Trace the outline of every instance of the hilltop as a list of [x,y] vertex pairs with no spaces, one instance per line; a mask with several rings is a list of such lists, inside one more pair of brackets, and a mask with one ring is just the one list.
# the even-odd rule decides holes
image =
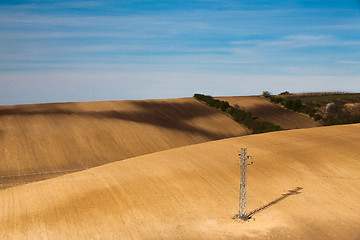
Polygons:
[[0,106],[0,172],[2,188],[49,178],[133,157],[178,147],[214,140],[243,135],[247,133],[243,127],[229,118],[215,110],[208,107],[191,98],[178,99],[129,101],[89,102],[41,104],[9,106]]

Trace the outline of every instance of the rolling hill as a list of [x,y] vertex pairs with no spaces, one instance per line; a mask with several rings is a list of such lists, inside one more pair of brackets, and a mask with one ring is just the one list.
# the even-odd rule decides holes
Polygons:
[[[42,181],[6,189],[0,191],[1,205],[0,209],[1,239],[360,239],[360,233],[360,173],[360,124],[302,129],[244,136],[187,146],[145,155]],[[255,164],[248,169],[248,207],[253,216],[248,222],[231,219],[237,213],[239,184],[239,168],[235,164],[239,147],[246,147]]]
[[317,127],[321,125],[310,118],[283,108],[256,96],[241,96],[239,97],[216,97],[216,99],[227,101],[233,106],[236,104],[248,111],[252,112],[254,117],[256,117],[262,121],[267,121],[275,124],[280,126],[284,129],[291,129],[306,128]]
[[0,188],[4,188],[78,171],[116,161],[155,152],[182,146],[246,134],[246,130],[238,124],[219,112],[206,106],[191,98],[183,99],[96,102],[74,103],[60,103],[10,106],[0,106]]

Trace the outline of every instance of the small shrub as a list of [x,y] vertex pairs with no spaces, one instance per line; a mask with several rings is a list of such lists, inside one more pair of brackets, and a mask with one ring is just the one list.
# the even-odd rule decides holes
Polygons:
[[269,91],[263,91],[262,96],[266,98],[272,97],[271,96],[271,95]]
[[285,102],[285,108],[292,109],[292,108],[294,101],[293,99],[287,99]]
[[281,97],[272,96],[268,99],[272,102],[275,103],[283,103],[284,101],[285,100]]
[[295,99],[292,105],[292,111],[293,109],[296,113],[298,111],[302,108],[303,104],[302,106],[302,101],[299,99]]
[[304,107],[303,110],[303,112],[311,117],[314,117],[317,111],[316,109],[311,108],[307,107]]
[[226,111],[230,106],[230,104],[226,101],[221,101],[220,104],[220,108],[222,111]]
[[301,100],[299,99],[287,99],[285,102],[285,107],[292,110],[297,112],[298,111],[302,108],[303,108],[303,105]]
[[317,121],[321,120],[322,119],[322,115],[320,114],[315,114],[314,116],[314,120]]

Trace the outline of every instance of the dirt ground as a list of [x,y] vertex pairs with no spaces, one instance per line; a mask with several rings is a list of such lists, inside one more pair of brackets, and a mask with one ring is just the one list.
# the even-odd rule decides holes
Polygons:
[[305,116],[298,113],[293,112],[271,103],[259,97],[255,96],[242,96],[240,97],[215,97],[218,99],[229,102],[233,106],[236,104],[248,111],[252,112],[254,117],[256,117],[262,121],[267,121],[275,124],[280,126],[284,129],[289,129],[308,128],[320,126],[321,125],[314,121],[310,118]]
[[81,103],[64,103],[10,106],[0,106],[0,189],[65,174],[116,161],[172,148],[224,138],[245,135],[246,131],[242,126],[217,111],[206,106],[191,98],[183,99],[132,101],[95,102]]
[[[360,160],[360,124],[302,129],[243,136],[177,148],[141,156],[46,180],[6,189],[0,191],[0,239],[360,239]],[[239,167],[235,165],[238,151],[241,147],[246,147],[255,164],[248,167],[248,210],[254,213],[249,221],[244,222],[232,219],[238,209],[239,177]]]

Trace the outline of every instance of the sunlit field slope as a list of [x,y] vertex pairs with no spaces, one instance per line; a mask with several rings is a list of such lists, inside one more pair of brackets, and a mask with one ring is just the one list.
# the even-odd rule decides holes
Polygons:
[[[183,147],[142,156],[38,182],[6,189],[0,191],[0,239],[360,239],[360,233],[360,124],[302,129],[244,136]],[[246,147],[255,164],[248,167],[248,208],[252,218],[245,222],[232,219],[238,208],[239,168],[235,164],[239,147]]]
[[254,117],[256,117],[262,121],[267,121],[275,124],[280,126],[284,129],[288,129],[307,128],[321,126],[310,118],[283,108],[256,96],[242,96],[240,97],[216,97],[216,99],[227,101],[233,106],[236,104],[248,111],[252,112]]
[[193,99],[183,99],[103,102],[70,103],[6,106],[0,106],[0,188],[48,178],[132,157],[168,149],[213,140],[247,134],[243,127],[219,112],[204,105]]

